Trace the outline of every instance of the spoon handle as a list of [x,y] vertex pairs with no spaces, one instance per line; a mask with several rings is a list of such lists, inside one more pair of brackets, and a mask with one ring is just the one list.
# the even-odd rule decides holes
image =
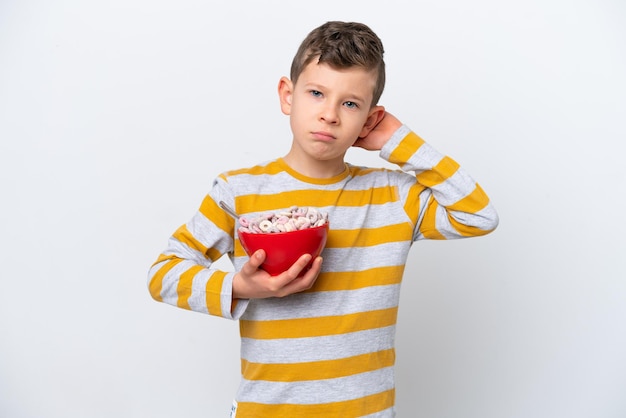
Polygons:
[[238,220],[239,219],[239,215],[235,212],[233,208],[232,208],[224,202],[223,201],[219,201],[219,206],[236,219]]

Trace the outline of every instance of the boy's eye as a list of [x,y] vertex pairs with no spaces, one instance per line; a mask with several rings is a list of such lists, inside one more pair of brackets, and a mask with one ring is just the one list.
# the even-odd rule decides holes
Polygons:
[[348,101],[344,103],[345,106],[349,108],[358,108],[358,104],[354,102]]
[[311,90],[310,94],[315,97],[319,97],[323,95],[322,94],[320,91],[315,90]]

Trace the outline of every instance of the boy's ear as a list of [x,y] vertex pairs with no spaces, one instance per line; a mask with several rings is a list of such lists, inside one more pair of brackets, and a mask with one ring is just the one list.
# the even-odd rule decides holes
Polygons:
[[286,115],[290,115],[291,111],[291,106],[293,95],[293,84],[291,80],[286,77],[282,77],[279,81],[278,87],[278,91],[281,109],[282,113]]
[[360,133],[359,137],[362,138],[366,137],[378,124],[385,116],[385,108],[382,106],[374,106],[371,110],[365,123]]

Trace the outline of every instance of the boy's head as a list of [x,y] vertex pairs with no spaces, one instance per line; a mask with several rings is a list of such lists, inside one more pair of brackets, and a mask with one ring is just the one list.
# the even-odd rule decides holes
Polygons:
[[348,22],[330,21],[311,31],[301,44],[292,62],[290,77],[294,85],[305,67],[314,60],[318,63],[324,63],[335,69],[344,69],[354,67],[360,67],[368,71],[376,71],[377,78],[374,89],[371,106],[375,106],[382,95],[385,83],[385,64],[383,58],[384,51],[382,43],[378,36],[366,25],[354,22]]

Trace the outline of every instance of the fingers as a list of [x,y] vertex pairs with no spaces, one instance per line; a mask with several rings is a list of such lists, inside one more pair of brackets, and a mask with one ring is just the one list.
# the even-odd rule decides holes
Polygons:
[[259,288],[259,283],[262,283],[265,278],[263,273],[268,276],[268,274],[260,270],[259,268],[264,261],[267,254],[262,250],[257,250],[247,262],[245,262],[240,271],[235,274],[232,285],[232,292],[233,298],[243,298],[245,299],[257,297],[265,297]]
[[261,250],[257,250],[243,266],[241,270],[243,274],[250,275],[257,271],[262,264],[265,260],[266,254],[264,250],[260,249]]
[[310,254],[303,254],[287,271],[287,272],[294,279],[298,277],[299,276],[301,271],[307,266],[312,257]]
[[266,257],[266,253],[262,250],[257,250],[235,275],[233,282],[233,297],[238,298],[255,298],[282,297],[309,289],[314,283],[321,270],[322,258],[318,257],[312,262],[310,268],[306,269],[311,259],[311,255],[307,254],[302,256],[286,271],[276,276],[271,276],[260,268]]
[[322,257],[317,257],[312,263],[309,269],[303,272],[311,259],[311,255],[304,255],[285,273],[287,281],[279,290],[277,296],[281,297],[300,292],[310,289],[315,282],[321,270],[322,261],[323,261]]

